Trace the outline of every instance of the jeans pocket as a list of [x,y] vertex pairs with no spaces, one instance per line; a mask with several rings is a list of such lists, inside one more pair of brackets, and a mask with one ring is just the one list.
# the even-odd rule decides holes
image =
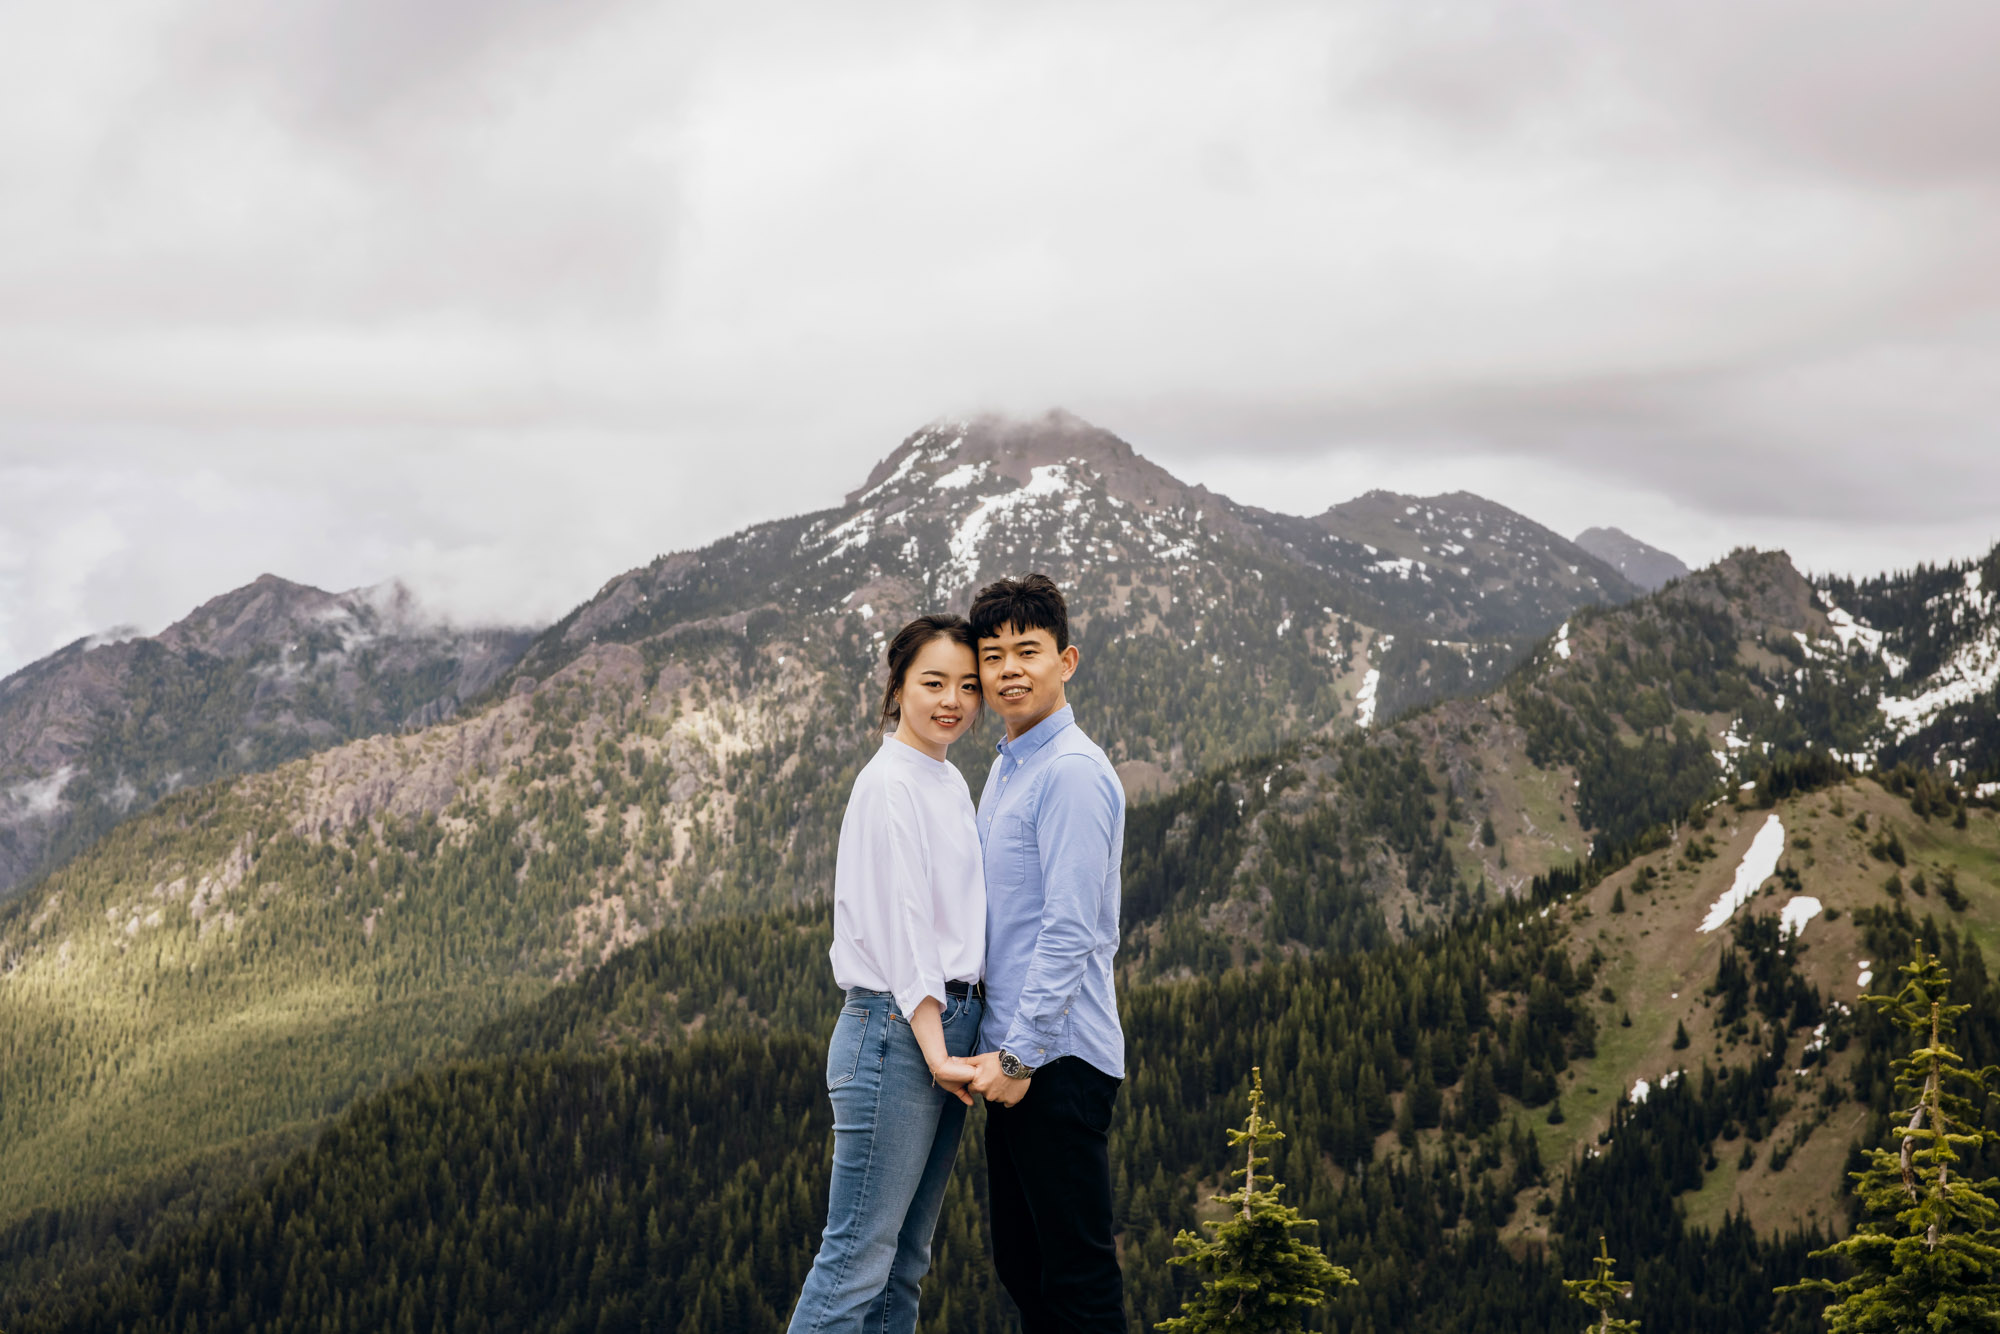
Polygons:
[[970,1055],[975,1048],[984,1006],[979,1001],[969,998],[957,1001],[957,1008],[946,1016],[942,1025],[947,1048],[951,1054],[962,1058]]
[[826,1087],[831,1091],[851,1081],[858,1073],[869,1021],[869,1011],[864,1007],[843,1007],[829,1044],[826,1073]]

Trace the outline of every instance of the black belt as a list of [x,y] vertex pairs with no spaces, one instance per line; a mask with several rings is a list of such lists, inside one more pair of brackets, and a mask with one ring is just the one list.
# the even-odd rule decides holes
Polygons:
[[983,981],[968,982],[955,980],[945,982],[945,990],[948,997],[969,998],[985,999],[985,990]]

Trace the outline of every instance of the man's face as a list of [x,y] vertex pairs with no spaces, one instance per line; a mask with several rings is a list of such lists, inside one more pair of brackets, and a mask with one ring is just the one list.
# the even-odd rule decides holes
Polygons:
[[993,636],[980,638],[978,646],[980,680],[987,704],[1000,716],[1010,739],[1021,735],[1065,704],[1064,684],[1076,670],[1079,654],[1074,644],[1058,653],[1052,632],[1041,629],[1019,630],[1010,624],[999,627]]

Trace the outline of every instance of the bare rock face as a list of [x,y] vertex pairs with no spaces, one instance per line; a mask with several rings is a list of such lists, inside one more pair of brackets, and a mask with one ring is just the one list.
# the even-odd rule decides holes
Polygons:
[[79,641],[0,681],[0,897],[59,864],[120,820],[173,791],[232,773],[252,772],[357,736],[429,726],[447,718],[507,672],[531,638],[524,630],[459,630],[427,619],[400,584],[336,594],[267,575],[206,603],[155,637]]

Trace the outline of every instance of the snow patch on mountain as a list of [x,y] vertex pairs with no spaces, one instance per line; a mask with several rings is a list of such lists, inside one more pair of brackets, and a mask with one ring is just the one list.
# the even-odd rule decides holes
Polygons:
[[1063,510],[1072,513],[1082,502],[1074,493],[1070,464],[1050,464],[1033,468],[1028,482],[1015,490],[984,498],[967,514],[949,540],[950,562],[940,571],[939,584],[945,587],[955,587],[971,582],[976,576],[980,565],[981,545],[994,525],[1003,519],[1042,500],[1067,495]]
[[1712,904],[1698,929],[1703,934],[1711,933],[1727,923],[1739,907],[1749,899],[1762,884],[1774,874],[1785,847],[1785,830],[1780,818],[1773,813],[1758,832],[1738,865],[1731,888]]
[[1866,655],[1880,660],[1894,677],[1901,677],[1909,666],[1908,660],[1885,648],[1883,633],[1830,602],[1822,591],[1821,599],[1827,602],[1827,617],[1832,627],[1833,636],[1850,656],[1857,647]]
[[963,489],[984,480],[990,471],[990,461],[982,460],[976,463],[962,464],[936,479],[932,486],[937,490],[952,490]]
[[1375,717],[1381,674],[1379,669],[1370,668],[1366,673],[1356,696],[1355,718],[1358,725],[1363,728],[1372,727]]
[[2000,686],[2000,626],[1994,626],[1983,635],[1961,645],[1927,681],[1929,688],[1914,697],[1883,696],[1876,704],[1899,740],[1910,737],[1950,707],[1969,704]]
[[1820,899],[1810,895],[1797,895],[1786,902],[1780,914],[1781,935],[1794,936],[1800,935],[1808,922],[1824,910]]
[[874,538],[876,515],[872,509],[863,509],[845,521],[828,530],[822,540],[834,543],[820,558],[818,563],[823,564],[849,551],[862,549]]

